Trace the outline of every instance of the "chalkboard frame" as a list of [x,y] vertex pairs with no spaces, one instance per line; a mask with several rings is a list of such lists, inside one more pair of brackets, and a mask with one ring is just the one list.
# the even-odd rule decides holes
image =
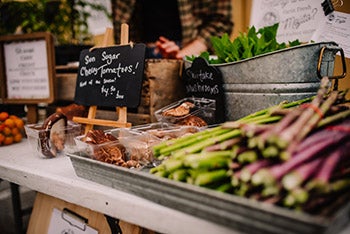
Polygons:
[[[0,95],[1,99],[4,104],[29,104],[48,103],[52,103],[54,100],[54,89],[55,67],[55,57],[54,40],[52,34],[48,32],[37,32],[33,33],[14,35],[8,35],[0,36]],[[48,97],[40,98],[9,98],[7,88],[7,77],[5,65],[5,60],[6,56],[4,46],[12,42],[25,43],[33,41],[45,41],[46,49],[47,61],[49,93]]]
[[[79,66],[74,99],[75,103],[86,106],[121,107],[136,108],[139,106],[141,99],[142,84],[144,75],[145,55],[146,45],[142,43],[132,44],[116,45],[96,48],[88,50],[88,49],[81,51],[79,62]],[[106,72],[106,76],[102,76],[101,68],[110,69],[110,72]],[[119,67],[125,69],[119,75]],[[114,96],[118,95],[121,90],[121,98],[117,98]],[[107,86],[101,93],[102,87]],[[107,83],[104,83],[103,79],[107,79]],[[114,90],[111,91],[110,87],[114,87]],[[90,71],[97,71],[96,74]]]

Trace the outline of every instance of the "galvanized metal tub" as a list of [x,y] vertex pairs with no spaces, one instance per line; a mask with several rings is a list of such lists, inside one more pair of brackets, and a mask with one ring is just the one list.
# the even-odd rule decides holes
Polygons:
[[[320,78],[324,76],[333,76],[335,56],[337,52],[341,50],[335,42],[320,42],[300,45],[261,55],[251,58],[231,63],[212,65],[221,71],[223,78],[223,86],[225,97],[226,120],[236,120],[242,117],[259,110],[278,104],[283,101],[292,101],[312,96],[316,94],[320,84]],[[191,67],[191,62],[185,60],[185,68]]]

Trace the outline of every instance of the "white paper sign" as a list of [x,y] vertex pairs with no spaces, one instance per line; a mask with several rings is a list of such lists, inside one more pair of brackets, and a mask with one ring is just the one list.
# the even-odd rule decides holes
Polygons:
[[38,40],[40,41],[20,42],[12,42],[4,45],[7,86],[7,97],[10,99],[42,99],[49,98],[50,94],[49,83],[49,73],[47,56],[46,41],[44,40]]
[[98,234],[98,231],[92,228],[77,218],[75,218],[72,215],[54,208],[52,214],[51,220],[50,221],[49,228],[47,233],[50,234]]
[[334,41],[344,50],[345,57],[350,58],[350,14],[335,11],[328,15],[324,20],[320,22],[319,26],[312,38],[315,42],[328,41]]
[[277,37],[277,42],[284,42],[293,41],[297,39],[302,42],[306,42],[310,41],[312,36],[318,27],[319,23],[325,18],[321,4],[322,0],[253,0],[251,16],[250,21],[250,25],[259,28],[272,25],[279,22]]

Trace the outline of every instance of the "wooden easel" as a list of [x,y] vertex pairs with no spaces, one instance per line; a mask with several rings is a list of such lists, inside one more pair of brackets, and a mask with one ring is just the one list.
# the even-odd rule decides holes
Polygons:
[[[97,110],[97,106],[90,106],[87,118],[81,117],[73,117],[73,121],[78,123],[85,124],[86,124],[85,129],[85,135],[89,130],[93,129],[93,126],[96,125],[114,127],[131,127],[131,123],[127,123],[127,107],[116,107],[116,111],[118,119],[115,121],[111,120],[95,119],[96,114]],[[121,45],[125,45],[129,43],[128,33],[129,35],[128,25],[124,23],[124,24],[121,25]],[[105,47],[109,45],[111,45],[110,42],[113,37],[113,31],[111,28],[107,28],[105,33],[101,47]],[[92,50],[97,47],[95,47],[90,50]]]

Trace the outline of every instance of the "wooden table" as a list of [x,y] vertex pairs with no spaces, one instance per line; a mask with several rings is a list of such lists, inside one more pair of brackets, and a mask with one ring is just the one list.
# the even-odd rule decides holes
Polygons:
[[69,157],[63,156],[51,159],[42,159],[32,150],[26,138],[22,142],[8,146],[0,146],[0,178],[19,185],[27,187],[38,192],[52,196],[70,203],[78,205],[124,221],[133,224],[161,233],[199,233],[203,234],[208,233],[236,233],[226,227],[168,208],[134,195],[130,194],[78,177],[75,173]]

